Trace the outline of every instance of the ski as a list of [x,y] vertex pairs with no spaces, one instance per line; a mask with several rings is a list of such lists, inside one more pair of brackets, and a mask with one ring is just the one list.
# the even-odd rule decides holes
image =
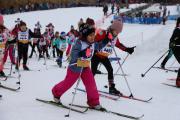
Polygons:
[[174,84],[162,83],[164,85],[172,87],[178,88],[180,88],[175,85]]
[[[130,96],[122,95],[124,96],[118,95],[113,95],[107,92],[98,90],[100,96],[104,94],[101,93],[109,94],[108,95],[116,96],[124,98],[138,101],[142,102],[146,102],[147,103],[151,101],[152,99],[152,97],[146,100],[138,98],[137,98]],[[87,92],[85,90],[78,88],[77,90],[84,92]],[[110,97],[111,96],[109,96],[109,97]]]
[[13,88],[5,86],[1,84],[0,83],[0,88],[2,88],[12,91],[17,91],[21,88],[20,87],[16,88]]
[[68,67],[64,66],[59,67],[59,65],[58,65],[50,65],[50,66],[58,68],[66,69]]
[[152,67],[154,68],[164,70],[167,72],[176,72],[177,74],[178,70],[174,70],[165,68],[157,67]]
[[[99,96],[112,100],[116,101],[119,100],[120,96],[118,96],[112,97],[107,95],[101,94],[99,92]],[[78,88],[77,89],[77,90],[83,92],[87,92],[85,90]],[[115,97],[116,97],[116,98],[115,99]]]
[[[120,113],[111,111],[106,109],[106,110],[103,111],[101,110],[90,108],[92,107],[78,105],[74,104],[72,104],[72,106],[82,108],[87,108],[92,110],[101,111],[99,112],[104,112],[116,115],[122,117],[128,118],[131,119],[138,120],[144,117],[144,114],[138,117],[133,116]],[[71,105],[71,104],[70,103],[70,105]]]
[[[52,105],[63,108],[68,109],[70,109],[70,107],[62,104],[59,104],[53,101],[49,100],[45,100],[36,98],[37,101],[41,102]],[[84,108],[86,109],[84,110],[83,111],[72,108],[71,109],[72,111],[80,113],[84,113],[87,112],[88,108]]]
[[[113,96],[118,96],[123,98],[130,99],[134,100],[148,103],[149,102],[152,100],[152,97],[146,100],[133,97],[134,96],[121,95],[115,95]],[[110,95],[113,95],[109,93],[104,91],[99,90],[98,92],[103,93]]]
[[[126,76],[130,76],[128,74],[124,74],[114,73],[113,75]],[[108,75],[108,73],[104,73],[102,72],[97,75]]]
[[176,78],[169,78],[166,80],[175,81],[176,81]]

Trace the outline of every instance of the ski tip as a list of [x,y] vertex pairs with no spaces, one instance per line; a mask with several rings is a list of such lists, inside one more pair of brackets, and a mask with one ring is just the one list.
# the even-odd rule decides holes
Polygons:
[[149,102],[154,98],[152,97],[147,101]]
[[141,73],[141,77],[144,77],[146,75],[142,74]]
[[34,100],[40,101],[42,99],[37,98]]
[[137,120],[142,119],[144,116],[144,114],[139,117],[138,118]]
[[108,88],[108,86],[106,85],[103,87]]
[[65,117],[69,117],[69,113],[68,115],[65,115]]
[[20,90],[20,86],[19,88],[16,90]]

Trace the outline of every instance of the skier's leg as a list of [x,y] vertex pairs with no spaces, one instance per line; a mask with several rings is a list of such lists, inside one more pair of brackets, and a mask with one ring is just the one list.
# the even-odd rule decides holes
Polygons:
[[[172,49],[173,53],[179,64],[180,64],[180,51],[179,53],[180,49],[179,47],[176,47]],[[179,68],[177,77],[176,82],[176,86],[179,87],[180,87],[180,68]]]
[[80,73],[76,72],[74,72],[69,68],[68,67],[66,76],[64,80],[57,84],[53,87],[52,92],[55,98],[60,98],[72,85],[76,82],[79,77]]
[[100,62],[99,61],[99,57],[95,55],[94,54],[91,60],[91,68],[93,75],[95,75],[99,64]]
[[83,83],[85,86],[87,94],[87,99],[88,99],[87,103],[89,106],[93,106],[92,107],[100,104],[99,100],[99,96],[96,85],[94,77],[92,73],[92,72],[89,67],[84,69],[82,74],[81,76]]
[[168,60],[172,57],[173,53],[172,50],[169,50],[169,52],[167,56],[165,58],[161,64],[161,68],[165,68],[165,66]]
[[24,70],[29,70],[29,68],[27,66],[28,52],[28,44],[26,45],[24,45],[23,50],[24,48],[23,53],[23,66]]
[[105,67],[108,72],[108,76],[109,88],[109,93],[111,94],[113,94],[120,95],[118,94],[122,95],[122,93],[120,93],[120,91],[115,88],[115,86],[113,74],[113,69],[111,64],[108,58],[109,57],[105,58],[102,60],[102,63]]

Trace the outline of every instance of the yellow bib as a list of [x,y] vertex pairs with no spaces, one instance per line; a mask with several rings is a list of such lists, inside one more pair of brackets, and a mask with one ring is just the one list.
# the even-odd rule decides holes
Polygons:
[[88,60],[84,60],[78,59],[77,62],[77,66],[80,67],[89,67],[90,65],[90,61]]

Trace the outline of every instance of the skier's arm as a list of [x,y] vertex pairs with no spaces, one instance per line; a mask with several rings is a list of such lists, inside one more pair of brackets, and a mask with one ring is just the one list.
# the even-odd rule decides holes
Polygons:
[[76,63],[78,58],[79,58],[79,54],[81,50],[81,43],[78,39],[75,44],[76,45],[73,45],[70,55],[70,63]]
[[7,44],[13,44],[17,42],[18,40],[17,36],[16,38],[10,41],[7,41]]
[[180,36],[179,38],[180,34],[180,29],[178,28],[176,28],[173,33],[170,39],[170,48],[175,47],[175,45],[180,45]]
[[128,54],[132,54],[134,51],[134,47],[128,47],[124,46],[121,42],[120,44],[119,38],[116,42],[115,46],[124,51],[130,53]]
[[120,49],[124,51],[126,51],[127,47],[125,46],[121,43],[120,42],[118,38],[115,45],[115,46]]

